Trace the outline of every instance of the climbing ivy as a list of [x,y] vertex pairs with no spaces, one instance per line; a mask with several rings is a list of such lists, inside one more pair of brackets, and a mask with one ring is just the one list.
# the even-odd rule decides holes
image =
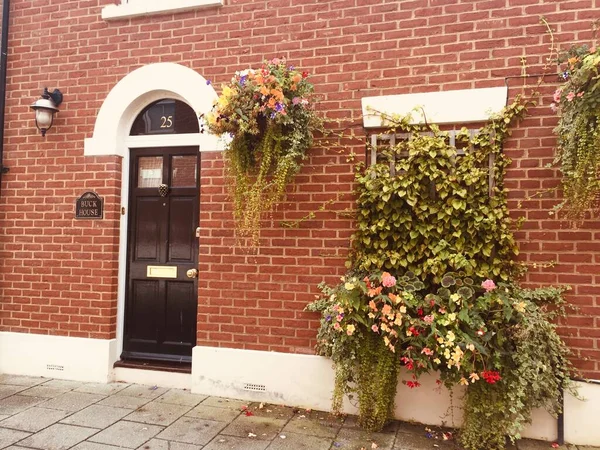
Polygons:
[[[357,170],[357,230],[353,237],[350,266],[361,271],[381,270],[410,271],[428,284],[438,283],[445,272],[462,271],[468,276],[501,278],[507,280],[518,271],[514,259],[518,251],[511,229],[513,222],[509,216],[503,182],[506,167],[510,161],[502,151],[502,144],[510,133],[510,125],[524,114],[527,104],[519,98],[501,113],[493,118],[474,135],[464,128],[456,134],[455,145],[451,145],[448,134],[435,125],[410,125],[410,117],[383,117],[394,133],[407,133],[410,137],[381,151],[377,163],[363,170]],[[457,148],[465,148],[465,154],[460,157]],[[494,165],[489,164],[491,155]]]

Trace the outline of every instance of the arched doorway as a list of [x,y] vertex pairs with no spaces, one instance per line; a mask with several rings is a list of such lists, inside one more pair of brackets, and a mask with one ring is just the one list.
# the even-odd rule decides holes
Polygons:
[[[198,241],[197,231],[199,216],[199,171],[200,155],[198,146],[162,146],[130,149],[126,286],[122,360],[133,359],[177,361],[191,362],[192,349],[196,341]],[[195,112],[184,102],[174,99],[164,99],[151,103],[138,114],[131,128],[130,136],[190,135],[199,133],[199,125]]]

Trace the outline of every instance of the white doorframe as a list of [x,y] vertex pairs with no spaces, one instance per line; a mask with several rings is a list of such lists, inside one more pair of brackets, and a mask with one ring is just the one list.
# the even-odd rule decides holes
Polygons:
[[217,95],[211,84],[203,77],[192,69],[173,63],[159,63],[148,65],[135,70],[126,76],[113,87],[100,109],[96,120],[92,137],[84,139],[84,156],[122,156],[121,207],[125,214],[121,214],[120,219],[118,270],[116,353],[110,356],[110,368],[122,353],[123,341],[126,282],[127,248],[130,152],[131,148],[164,146],[169,147],[186,145],[199,147],[199,151],[222,151],[226,145],[224,141],[207,133],[172,135],[140,136],[129,136],[132,124],[141,111],[152,102],[167,98],[177,99],[189,105],[199,116],[210,110]]

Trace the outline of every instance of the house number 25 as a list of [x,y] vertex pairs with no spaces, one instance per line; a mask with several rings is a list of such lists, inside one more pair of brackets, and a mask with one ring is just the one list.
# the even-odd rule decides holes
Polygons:
[[173,126],[173,122],[172,117],[174,117],[170,115],[168,116],[161,116],[161,124],[160,128],[170,128]]

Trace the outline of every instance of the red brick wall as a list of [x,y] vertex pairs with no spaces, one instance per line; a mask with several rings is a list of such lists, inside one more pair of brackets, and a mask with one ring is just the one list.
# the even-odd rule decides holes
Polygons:
[[[218,86],[237,70],[260,64],[263,59],[284,56],[297,67],[310,71],[320,98],[319,108],[327,117],[346,120],[347,130],[362,139],[360,99],[366,96],[509,85],[511,97],[520,92],[520,76],[523,56],[528,74],[539,74],[549,54],[550,37],[539,19],[543,14],[553,27],[555,41],[561,46],[592,41],[591,21],[598,18],[600,0],[553,1],[545,0],[506,0],[474,1],[445,0],[385,1],[381,0],[297,1],[226,0],[223,8],[110,22],[101,21],[100,10],[113,0],[12,0],[5,155],[11,173],[3,177],[0,204],[0,315],[0,330],[109,338],[115,333],[121,161],[115,157],[83,157],[83,139],[91,136],[96,114],[111,88],[126,74],[147,63],[171,61],[193,68]],[[352,168],[344,156],[354,150],[362,156],[365,143],[348,139],[327,149],[314,149],[291,191],[288,200],[265,226],[260,254],[249,255],[234,246],[230,210],[224,194],[220,155],[203,153],[198,344],[293,352],[312,352],[317,321],[302,309],[313,298],[320,280],[334,282],[341,275],[352,227],[343,211],[351,206]],[[541,86],[541,104],[515,132],[505,149],[514,160],[507,182],[515,215],[525,215],[528,220],[518,235],[524,262],[556,261],[554,268],[531,268],[527,281],[532,284],[573,284],[571,300],[581,308],[560,329],[579,355],[577,363],[589,377],[600,378],[600,310],[598,222],[590,221],[577,231],[547,214],[557,200],[555,193],[528,199],[539,190],[557,185],[556,170],[544,168],[551,161],[556,141],[551,131],[556,121],[548,108],[557,78],[548,75]],[[60,88],[66,95],[54,127],[43,140],[36,132],[28,105],[36,99],[44,85]],[[90,188],[106,199],[106,215],[103,221],[73,220],[74,198]],[[339,200],[295,228],[282,228],[279,222],[300,219],[332,198]]]

